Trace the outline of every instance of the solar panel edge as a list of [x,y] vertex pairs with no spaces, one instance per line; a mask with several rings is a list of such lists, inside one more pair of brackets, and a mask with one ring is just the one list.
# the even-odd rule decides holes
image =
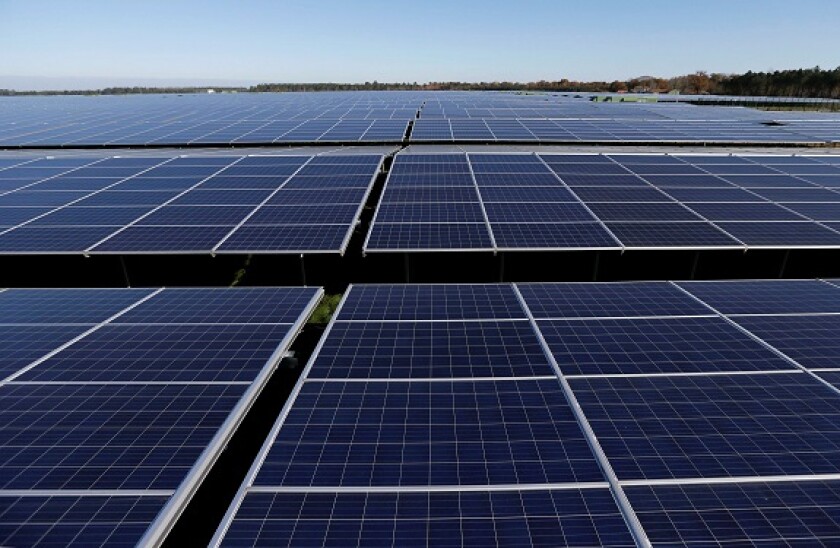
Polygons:
[[178,487],[175,493],[160,512],[156,519],[143,536],[138,545],[160,545],[174,526],[178,518],[193,497],[227,443],[233,435],[246,414],[267,383],[272,373],[323,297],[324,289],[318,286],[304,309],[299,315],[279,346],[274,351],[257,377],[242,396],[236,406],[202,452]]

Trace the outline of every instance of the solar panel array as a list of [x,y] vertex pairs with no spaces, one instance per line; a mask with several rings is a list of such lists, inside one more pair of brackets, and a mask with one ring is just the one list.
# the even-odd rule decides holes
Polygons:
[[358,154],[354,155],[264,156],[123,157],[101,158],[63,157],[31,159],[0,159],[0,254],[269,253],[343,253],[384,158],[378,154]]
[[817,248],[840,248],[840,158],[829,156],[734,156],[730,155],[576,154],[409,153],[396,155],[365,248],[366,252],[567,250]]
[[[441,141],[448,142],[656,142],[825,144],[840,141],[840,119],[836,113],[770,112],[747,108],[690,105],[683,103],[648,103],[592,102],[587,95],[530,94],[526,95],[492,92],[368,92],[207,94],[75,97],[0,97],[0,147],[149,146],[193,145],[198,146],[253,145],[280,143],[389,143]],[[769,124],[779,120],[785,125]]]
[[490,545],[627,546],[648,541],[654,545],[832,545],[840,536],[838,454],[840,447],[840,347],[831,328],[811,329],[840,315],[840,285],[823,281],[357,286],[351,287],[217,533],[214,544],[244,546]]
[[321,296],[320,288],[177,289],[10,289],[0,292],[0,475],[0,544],[5,546],[130,545],[161,540],[185,506]]

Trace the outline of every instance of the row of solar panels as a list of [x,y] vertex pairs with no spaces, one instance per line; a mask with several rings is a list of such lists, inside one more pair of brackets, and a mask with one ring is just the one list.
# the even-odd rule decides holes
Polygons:
[[[840,284],[835,281],[751,281],[739,282],[357,286],[350,288],[217,532],[215,543],[234,546],[505,545],[597,546],[751,544],[831,545],[840,535],[840,343]],[[154,545],[166,535],[320,297],[321,290],[302,288],[5,290],[0,295],[0,542],[4,545]]]
[[840,141],[840,120],[787,122],[782,125],[769,125],[753,121],[714,121],[634,120],[498,119],[444,119],[422,118],[414,123],[410,138],[411,142],[506,142],[585,143],[637,142],[642,143],[712,143],[733,144],[756,143],[830,143]]
[[120,253],[210,253],[343,252],[383,161],[382,155],[325,156],[178,157],[172,158],[119,157],[99,159],[64,157],[23,161],[0,159],[0,253]]
[[305,120],[210,121],[201,123],[181,122],[152,123],[142,122],[128,124],[106,121],[99,124],[69,124],[55,127],[14,125],[0,130],[0,147],[48,147],[105,146],[227,145],[287,143],[341,143],[464,142],[615,143],[628,143],[815,144],[840,143],[840,122],[832,120],[820,121],[793,121],[780,125],[767,125],[754,121],[662,121],[607,119],[580,120],[477,118],[450,119],[424,118],[415,121],[410,133],[407,119],[343,120],[317,118]]
[[[458,154],[397,154],[364,246],[366,252],[688,249],[840,248],[840,159],[836,156],[759,156],[616,154]],[[143,158],[104,158],[0,159],[0,254],[304,253],[344,253],[384,159],[382,155],[350,155]]]
[[319,119],[299,120],[210,121],[199,123],[181,121],[153,123],[146,122],[124,123],[107,120],[97,124],[77,123],[62,125],[54,127],[13,125],[0,129],[0,147],[66,147],[100,145],[108,146],[123,145],[201,145],[251,143],[258,144],[312,142],[330,143],[363,142],[378,142],[401,143],[405,138],[408,127],[408,118],[363,120]]
[[666,249],[838,247],[840,239],[840,158],[827,156],[788,156],[524,154],[399,154],[393,163],[365,248],[366,252],[399,251],[489,250]]

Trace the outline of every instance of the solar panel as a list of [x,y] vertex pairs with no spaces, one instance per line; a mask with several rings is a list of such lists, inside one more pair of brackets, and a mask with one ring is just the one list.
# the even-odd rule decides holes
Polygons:
[[777,281],[736,281],[716,283],[706,282],[681,282],[679,285],[711,307],[725,314],[780,314],[840,312],[840,290],[832,285],[817,280],[779,280]]
[[453,545],[584,546],[627,547],[635,545],[607,489],[581,489],[577,490],[433,493],[252,493],[247,495],[221,543],[225,546],[290,545],[316,544],[320,546],[367,546],[385,543],[401,546]]
[[547,320],[539,322],[539,327],[565,375],[637,374],[742,371],[793,370],[793,366],[722,319],[713,317],[686,317],[665,319],[655,318],[643,319]]
[[13,289],[0,292],[0,346],[0,519],[0,539],[5,544],[132,544],[161,541],[191,496],[319,299],[322,290],[302,288],[221,289]]
[[158,513],[166,504],[168,497],[159,495],[132,496],[126,495],[102,496],[67,496],[63,495],[47,496],[22,496],[0,495],[0,543],[11,546],[60,546],[77,545],[82,546],[127,545],[141,538],[154,521]]
[[767,482],[732,484],[647,486],[629,487],[627,493],[651,541],[656,545],[741,545],[832,545],[840,536],[840,522],[838,518],[840,486],[837,481],[808,481],[804,482]]
[[788,374],[762,375],[573,379],[572,386],[619,479],[697,478],[832,474],[837,472],[837,456],[840,451],[840,434],[836,427],[840,410],[839,395],[806,373],[794,372]]
[[[14,186],[0,197],[0,254],[72,254],[271,253],[343,253],[384,158],[377,154],[324,156],[245,156],[156,158],[152,161],[122,162],[115,167],[29,168],[37,174],[26,187]],[[93,165],[107,165],[122,158],[106,158]]]

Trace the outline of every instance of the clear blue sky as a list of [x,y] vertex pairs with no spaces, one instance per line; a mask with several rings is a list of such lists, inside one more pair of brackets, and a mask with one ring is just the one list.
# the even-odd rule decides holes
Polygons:
[[566,1],[562,0],[412,0],[0,0],[0,88],[26,80],[49,88],[87,81],[94,82],[223,81],[249,83],[269,81],[412,81],[451,80],[622,79],[645,74],[668,76],[702,70],[725,72],[840,65],[840,3],[836,0],[611,0]]

